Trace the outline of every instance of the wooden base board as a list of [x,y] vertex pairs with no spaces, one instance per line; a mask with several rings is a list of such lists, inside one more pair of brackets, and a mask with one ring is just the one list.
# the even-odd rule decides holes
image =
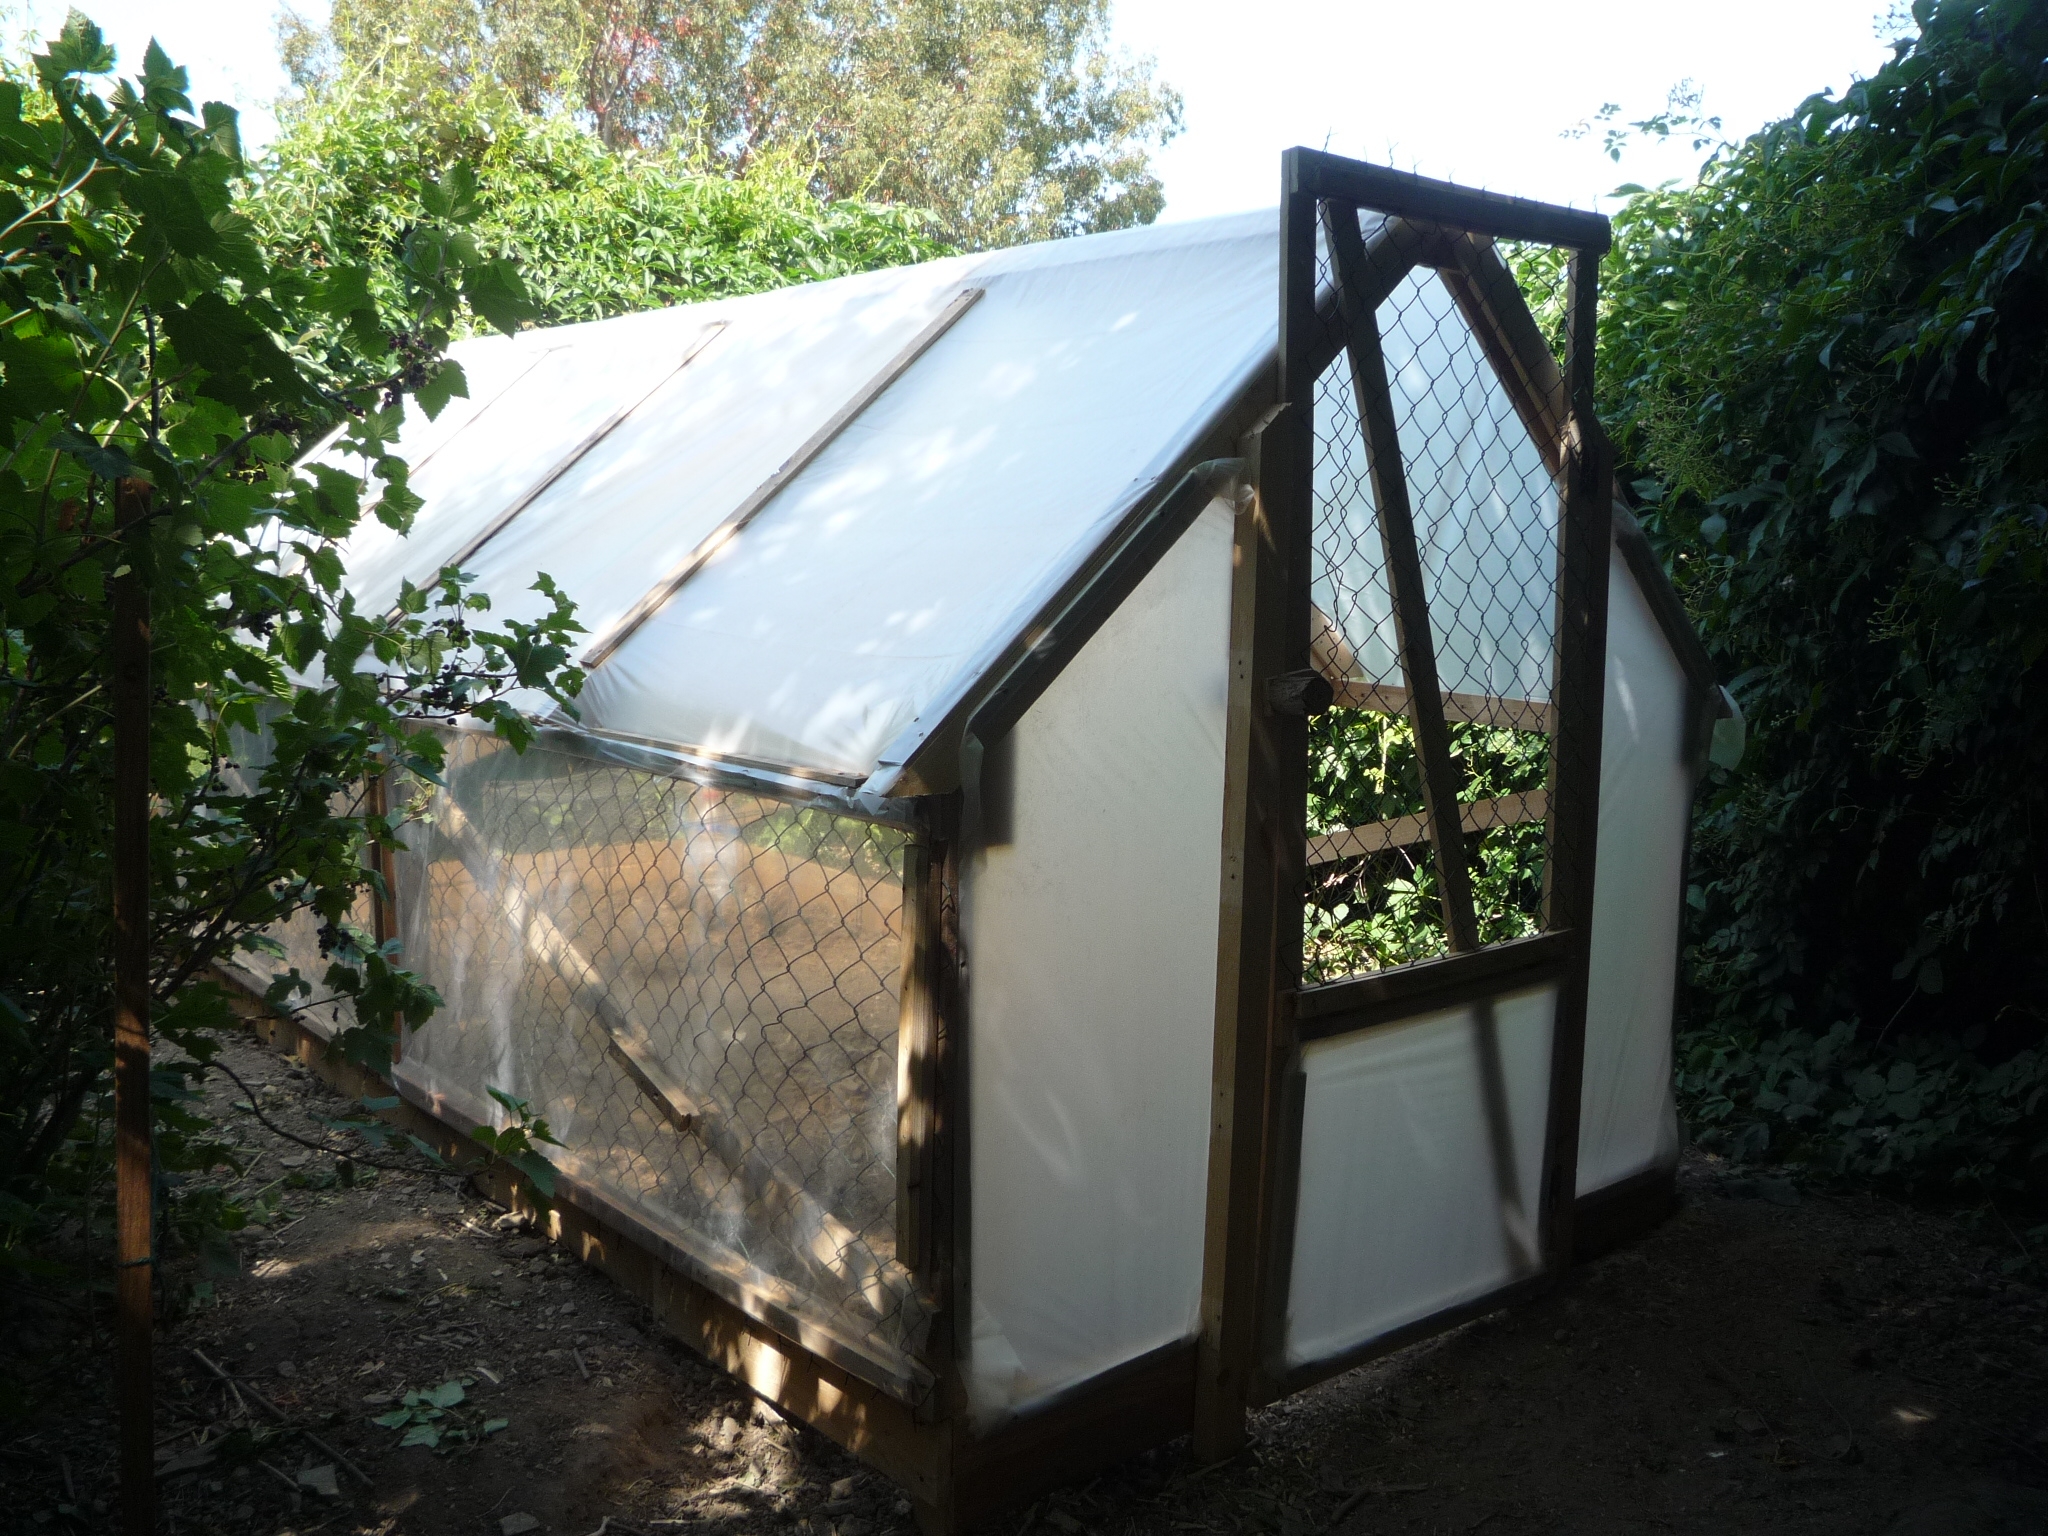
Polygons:
[[1676,1164],[1657,1166],[1576,1199],[1573,1226],[1573,1259],[1581,1264],[1637,1240],[1667,1219],[1677,1209]]
[[1053,1487],[1090,1476],[1191,1431],[1197,1354],[1193,1340],[1163,1347],[1113,1369],[979,1439],[962,1439],[953,1449],[953,1528],[972,1526]]

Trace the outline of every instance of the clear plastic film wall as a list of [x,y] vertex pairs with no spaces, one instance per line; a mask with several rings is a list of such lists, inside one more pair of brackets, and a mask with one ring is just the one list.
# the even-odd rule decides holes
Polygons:
[[905,833],[822,810],[666,777],[534,745],[521,755],[481,732],[453,732],[445,776],[399,863],[397,898],[405,957],[444,996],[443,1010],[404,1040],[398,1081],[471,1121],[506,1123],[489,1089],[526,1101],[565,1145],[547,1152],[560,1171],[659,1237],[692,1276],[831,1357],[852,1352],[903,1387],[927,1320],[896,1252],[896,1097]]

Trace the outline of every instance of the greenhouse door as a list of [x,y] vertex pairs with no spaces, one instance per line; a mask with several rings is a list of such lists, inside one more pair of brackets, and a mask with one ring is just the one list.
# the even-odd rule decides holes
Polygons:
[[1611,503],[1609,454],[1590,409],[1596,266],[1608,232],[1599,216],[1517,202],[1297,149],[1284,161],[1279,408],[1251,444],[1259,501],[1239,522],[1225,845],[1227,870],[1197,1436],[1205,1451],[1228,1450],[1243,1410],[1547,1281],[1570,1254],[1599,768]]

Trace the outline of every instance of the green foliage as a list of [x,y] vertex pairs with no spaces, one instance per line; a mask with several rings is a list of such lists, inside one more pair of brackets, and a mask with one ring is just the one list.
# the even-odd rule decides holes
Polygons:
[[[1992,1062],[2040,1042],[2048,983],[2048,904],[2041,885],[2048,812],[2048,326],[2048,97],[2048,10],[2033,0],[1918,0],[1919,37],[1840,101],[1819,98],[1709,163],[1696,187],[1637,193],[1619,218],[1602,324],[1604,412],[1647,509],[1649,530],[1749,719],[1750,750],[1739,772],[1712,774],[1695,839],[1688,980],[1700,1047],[1722,1066],[1689,1068],[1697,1115],[1747,1101],[1761,1123],[1799,1124],[1762,1100],[1797,1055],[1807,1083],[1847,1083],[1842,1028],[1978,1038]],[[1965,1142],[2004,1113],[2004,1089],[1952,1062],[1952,1100],[1992,1095],[1954,1123]],[[1905,1166],[1932,1150],[1879,1152],[1869,1119],[1846,1124],[1845,1167]],[[1904,1116],[1883,1147],[1920,1147],[1908,1125],[1945,1122]],[[1831,1085],[1818,1090],[1830,1126],[1842,1107]]]
[[462,181],[465,232],[479,248],[510,257],[532,300],[526,316],[541,324],[583,321],[640,309],[744,293],[926,259],[942,252],[919,212],[856,200],[822,201],[807,188],[807,167],[770,156],[742,178],[703,174],[676,154],[615,152],[567,119],[535,117],[490,82],[460,94],[430,85],[413,92],[367,75],[353,78],[308,102],[289,119],[242,210],[285,263],[313,272],[335,266],[363,272],[379,301],[396,306],[412,278],[408,255],[439,218],[430,198],[451,164]]
[[[93,25],[75,13],[26,78],[0,80],[0,692],[0,1182],[21,1209],[66,1194],[90,1202],[104,1142],[80,1133],[80,1115],[100,1093],[110,1052],[110,840],[113,743],[106,688],[111,579],[137,572],[152,603],[152,1021],[187,1063],[158,1077],[157,1139],[169,1180],[220,1158],[189,1086],[232,1016],[209,968],[266,944],[263,930],[303,910],[317,917],[330,962],[321,978],[286,977],[273,1001],[292,1007],[319,987],[354,1000],[360,1026],[346,1039],[363,1060],[386,1064],[395,1019],[425,1020],[439,1000],[349,921],[376,881],[370,849],[396,845],[393,819],[364,803],[365,779],[386,768],[433,780],[442,750],[423,722],[469,715],[522,746],[533,728],[507,701],[513,690],[537,689],[568,708],[581,680],[568,658],[576,625],[564,598],[540,622],[487,627],[488,602],[452,570],[386,615],[359,612],[342,589],[337,545],[368,515],[403,530],[418,503],[390,446],[407,392],[444,400],[463,385],[440,351],[466,314],[515,327],[531,310],[515,266],[477,230],[475,181],[457,168],[420,181],[418,214],[381,267],[277,261],[235,200],[244,172],[231,109],[187,100],[185,75],[152,45],[136,78],[96,85],[114,58]],[[370,479],[297,461],[305,445],[338,424],[337,449],[372,465]]]
[[544,1145],[559,1146],[563,1145],[551,1132],[546,1119],[532,1114],[528,1101],[515,1098],[496,1088],[488,1088],[488,1092],[511,1119],[511,1123],[502,1128],[478,1126],[471,1130],[471,1138],[482,1147],[491,1161],[503,1161],[516,1169],[530,1181],[543,1199],[552,1199],[555,1187],[555,1170],[538,1149]]
[[[1305,936],[1305,980],[1323,981],[1440,955],[1447,950],[1433,851],[1424,843],[1347,860],[1311,872]],[[1310,724],[1309,837],[1422,813],[1421,779],[1411,722],[1405,717],[1341,707],[1325,711]],[[1469,841],[1475,909],[1483,942],[1492,943],[1533,935],[1540,927],[1544,848],[1541,822],[1488,829]],[[1549,738],[1539,733],[1460,723],[1451,728],[1453,757],[1462,776],[1464,800],[1482,800],[1544,788],[1548,770]]]
[[444,1455],[480,1445],[487,1437],[508,1427],[509,1421],[503,1418],[487,1418],[478,1410],[464,1408],[467,1386],[474,1383],[468,1377],[450,1379],[430,1389],[406,1391],[400,1407],[370,1420],[379,1427],[404,1431],[398,1443],[400,1448],[422,1446]]
[[764,158],[795,160],[820,195],[931,210],[948,241],[975,248],[1151,222],[1165,202],[1148,154],[1179,132],[1180,98],[1154,81],[1152,61],[1121,56],[1109,44],[1109,0],[336,0],[327,31],[289,23],[283,37],[286,66],[314,100],[368,77],[407,101],[488,89],[506,93],[527,113],[571,117],[608,147],[665,151],[717,172],[753,176]]
[[1981,1031],[1958,1039],[1927,1034],[1892,1043],[1862,1041],[1849,1023],[1838,1023],[1820,1035],[1800,1030],[1697,1033],[1686,1041],[1676,1082],[1699,1144],[1739,1160],[1800,1161],[1827,1175],[1878,1179],[1927,1192],[1975,1194],[2036,1190],[2048,1172],[2048,1050],[2025,1049],[1992,1066],[1978,1059]]

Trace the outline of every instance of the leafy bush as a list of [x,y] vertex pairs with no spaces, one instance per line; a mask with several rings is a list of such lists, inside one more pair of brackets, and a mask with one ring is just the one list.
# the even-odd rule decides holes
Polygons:
[[[1305,978],[1313,983],[1444,954],[1446,942],[1433,850],[1425,843],[1399,847],[1311,870],[1304,937]],[[1412,724],[1406,717],[1359,709],[1332,708],[1310,723],[1308,829],[1311,838],[1367,824],[1422,814],[1423,805]],[[1468,837],[1474,904],[1483,943],[1526,937],[1539,929],[1543,878],[1543,825],[1530,821]],[[1450,735],[1454,760],[1460,765],[1466,800],[1485,799],[1541,789],[1547,778],[1549,739],[1544,734],[1472,724],[1453,724]]]
[[1684,1042],[1676,1082],[1697,1142],[1739,1161],[1763,1158],[1801,1162],[1829,1175],[1873,1178],[1930,1192],[2029,1191],[2048,1174],[2048,1051],[2024,1049],[1994,1066],[1978,1059],[1981,1035],[1912,1037],[1893,1043],[1863,1041],[1847,1022],[1818,1035],[1802,1030],[1694,1034]]
[[368,77],[351,77],[300,106],[273,147],[243,208],[283,261],[310,266],[361,264],[371,272],[373,292],[393,300],[402,281],[396,259],[427,210],[422,195],[455,163],[475,169],[467,232],[479,246],[515,257],[534,304],[533,323],[563,323],[771,288],[922,260],[943,252],[921,211],[854,200],[822,201],[809,190],[809,166],[773,156],[759,157],[745,178],[703,174],[679,155],[613,150],[566,118],[530,115],[503,89],[484,81],[461,95],[434,86],[417,95]]
[[[377,879],[365,855],[396,838],[391,819],[364,801],[364,781],[389,766],[431,779],[442,753],[421,719],[482,718],[519,746],[532,732],[507,695],[533,687],[566,705],[581,683],[568,651],[576,624],[562,599],[541,622],[489,628],[488,603],[452,573],[383,614],[359,613],[343,589],[336,547],[367,516],[403,530],[419,503],[390,447],[408,393],[444,399],[461,377],[440,355],[452,329],[479,314],[511,328],[528,312],[516,269],[470,228],[474,212],[459,174],[420,185],[418,217],[388,255],[383,303],[361,267],[278,263],[233,200],[244,171],[231,109],[188,101],[185,74],[152,45],[134,78],[109,82],[114,53],[76,12],[24,74],[0,80],[0,283],[7,293],[0,342],[0,860],[0,1266],[14,1261],[40,1207],[81,1214],[89,1234],[105,1159],[103,1100],[112,1034],[109,891],[115,752],[108,704],[112,582],[133,573],[151,604],[150,1002],[156,1037],[177,1047],[154,1076],[156,1150],[167,1184],[223,1157],[190,1087],[231,1016],[210,967],[265,944],[270,926],[309,911],[323,927],[324,975],[289,979],[275,1000],[286,1007],[316,986],[356,1001],[362,1059],[387,1062],[396,1017],[423,1022],[439,1000],[348,919]],[[339,423],[341,448],[373,466],[368,478],[298,463],[305,443]],[[178,1215],[217,1228],[230,1215],[194,1190]],[[260,724],[274,748],[265,764],[236,759]]]
[[[2031,1151],[1998,1139],[2034,1057],[2048,995],[2048,688],[2048,229],[2048,9],[2032,0],[1917,0],[1918,37],[1840,101],[1817,98],[1709,164],[1696,187],[1638,192],[1618,219],[1603,321],[1605,411],[1654,540],[1749,719],[1751,746],[1740,772],[1713,774],[1696,827],[1690,904],[1691,1112],[1707,1126],[1781,1126],[1812,1137],[1811,1102],[1846,1167],[1895,1172],[1944,1160],[1928,1138],[1958,1137],[1957,1159],[1990,1159],[2005,1176],[2040,1171]],[[1910,1094],[1861,1099],[1885,1061],[1940,1080],[1913,1116]],[[1991,1066],[1969,1065],[1967,1039]]]

